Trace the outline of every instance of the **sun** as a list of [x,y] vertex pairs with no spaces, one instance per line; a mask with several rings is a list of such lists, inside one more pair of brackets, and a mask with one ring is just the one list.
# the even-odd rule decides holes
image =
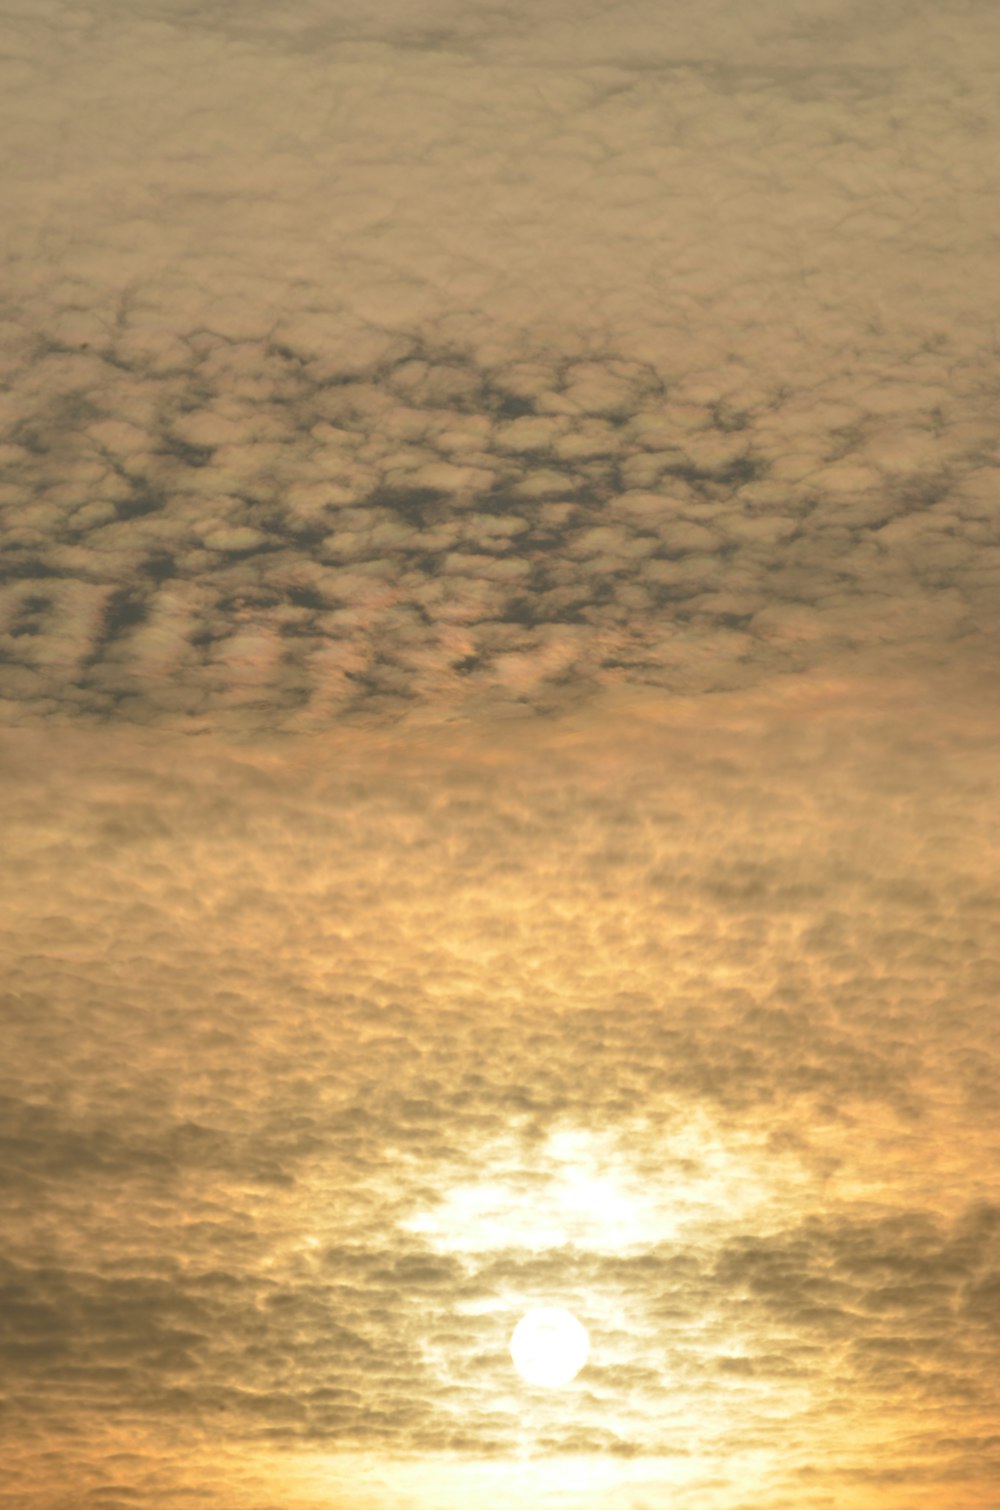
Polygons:
[[517,1371],[527,1383],[544,1387],[559,1387],[568,1383],[579,1373],[589,1357],[589,1337],[583,1325],[568,1311],[559,1307],[540,1307],[527,1312],[516,1325],[510,1341],[510,1353]]

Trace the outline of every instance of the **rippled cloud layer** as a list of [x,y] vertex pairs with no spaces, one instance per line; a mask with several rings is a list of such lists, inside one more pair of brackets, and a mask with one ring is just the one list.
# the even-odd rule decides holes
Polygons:
[[[539,1504],[615,1510],[996,1510],[1000,1272],[996,647],[1000,577],[997,10],[989,4],[531,5],[298,1],[287,7],[35,0],[13,7],[0,49],[0,144],[5,176],[0,327],[0,1503],[9,1509],[535,1510]],[[515,1321],[534,1305],[566,1306],[589,1330],[590,1362],[563,1392],[525,1386],[507,1352]]]
[[581,691],[637,681],[669,691],[728,689],[890,643],[907,661],[995,633],[998,580],[994,155],[998,107],[982,57],[1000,41],[991,11],[866,21],[829,11],[806,22],[783,7],[669,19],[652,10],[605,13],[450,19],[424,34],[387,12],[381,40],[361,16],[298,8],[284,22],[109,9],[81,39],[61,7],[24,28],[4,110],[18,159],[3,331],[3,693],[10,718],[50,714],[294,730],[433,707],[473,714],[559,708]]
[[[404,1464],[546,1462],[553,1453],[613,1462],[658,1472],[683,1503],[728,1504],[752,1459],[761,1504],[821,1504],[829,1486],[869,1485],[868,1504],[895,1504],[945,1482],[969,1506],[996,1466],[990,1419],[997,1339],[995,892],[995,762],[974,719],[943,742],[923,708],[883,687],[769,702],[733,694],[707,713],[693,697],[657,713],[615,706],[541,731],[378,743],[361,733],[237,754],[208,742],[79,732],[55,755],[44,735],[14,741],[5,760],[6,982],[4,1356],[19,1385],[6,1406],[18,1463],[53,1433],[63,1459],[101,1484],[101,1464],[65,1438],[158,1435],[129,1472],[137,1493],[185,1483],[185,1452],[248,1471],[279,1449],[324,1455],[375,1453],[402,1473],[393,1493],[417,1495]],[[592,1360],[568,1396],[523,1398],[505,1348],[517,1315],[539,1300],[569,1305],[591,1331]],[[269,1480],[281,1504],[310,1502],[280,1469]],[[421,1500],[440,1504],[447,1474]]]

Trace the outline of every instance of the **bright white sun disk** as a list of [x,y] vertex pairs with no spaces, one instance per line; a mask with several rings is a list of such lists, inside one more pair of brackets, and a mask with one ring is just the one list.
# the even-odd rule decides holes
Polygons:
[[571,1313],[561,1307],[540,1307],[527,1312],[517,1324],[511,1337],[510,1350],[515,1367],[525,1382],[544,1387],[558,1387],[569,1383],[580,1371],[589,1358],[589,1339],[585,1328]]

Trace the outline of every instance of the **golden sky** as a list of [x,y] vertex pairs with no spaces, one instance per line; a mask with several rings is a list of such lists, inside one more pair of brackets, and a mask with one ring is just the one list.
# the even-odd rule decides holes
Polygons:
[[[1000,11],[993,3],[670,3],[172,0],[13,0],[0,26],[0,1406],[0,1510],[995,1510],[1000,1503],[1000,697],[1000,296],[997,291]],[[525,1384],[507,1351],[515,1322],[534,1306],[565,1306],[588,1329],[590,1361],[563,1389]]]

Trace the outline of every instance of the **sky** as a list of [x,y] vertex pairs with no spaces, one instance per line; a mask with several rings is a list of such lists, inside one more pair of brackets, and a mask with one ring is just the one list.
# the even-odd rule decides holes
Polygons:
[[[378,0],[91,0],[5,0],[0,28],[0,1167],[0,1510],[995,1510],[1000,1500],[1000,697],[1000,194],[1000,10],[989,0],[699,0]],[[507,1348],[515,1323],[538,1305],[568,1308],[589,1332],[590,1361],[559,1390],[521,1380]]]

